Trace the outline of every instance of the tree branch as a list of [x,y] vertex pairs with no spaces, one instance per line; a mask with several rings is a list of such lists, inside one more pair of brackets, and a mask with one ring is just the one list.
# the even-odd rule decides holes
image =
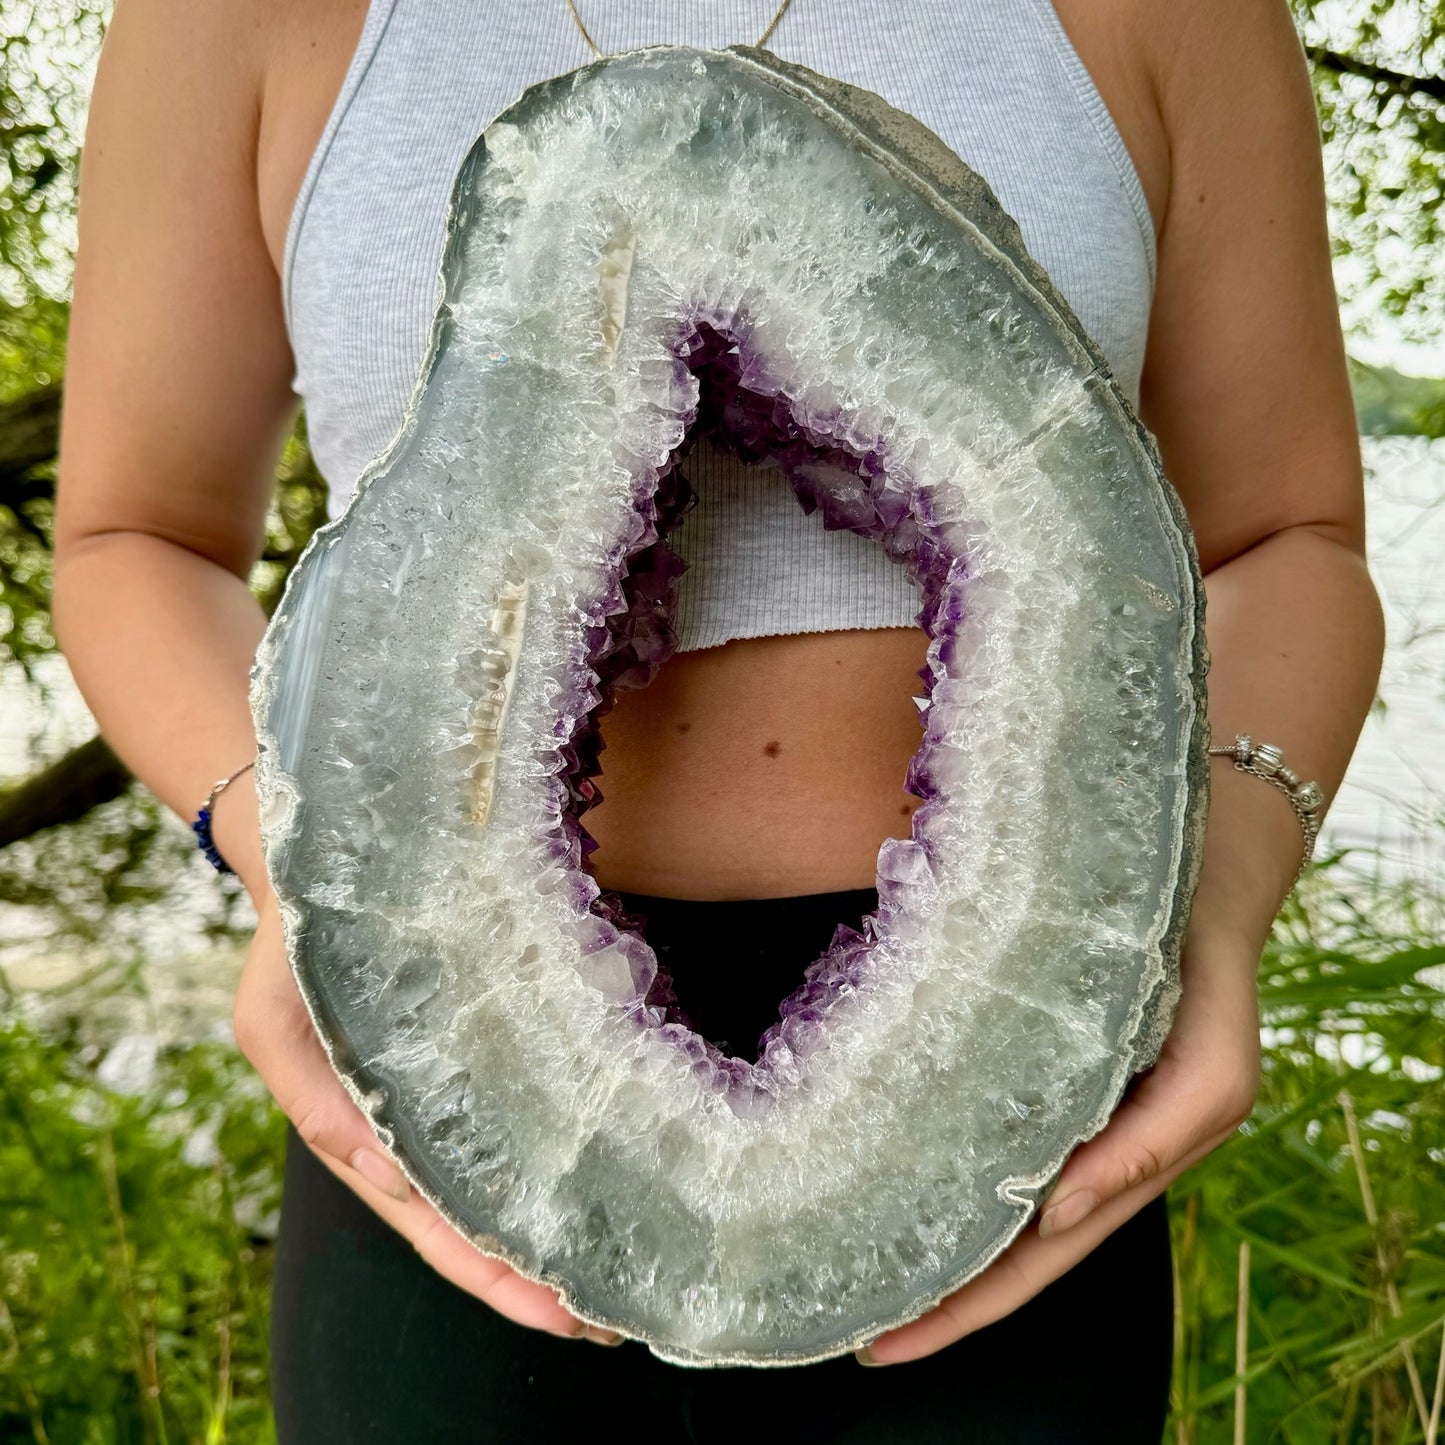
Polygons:
[[1445,76],[1416,76],[1322,46],[1308,45],[1305,51],[1313,63],[1336,74],[1345,73],[1362,77],[1399,93],[1410,95],[1421,95],[1445,103]]
[[0,849],[55,825],[77,821],[95,807],[120,795],[129,785],[133,776],[99,735],[0,795]]
[[[54,457],[58,448],[62,385],[58,380],[27,393],[21,397],[0,407],[0,503],[11,504],[13,491],[29,469]],[[51,489],[48,481],[43,488],[47,492]]]
[[1445,436],[1445,380],[1408,375],[1386,366],[1373,366],[1350,356],[1348,362],[1360,433],[1367,436],[1411,435],[1435,438]]

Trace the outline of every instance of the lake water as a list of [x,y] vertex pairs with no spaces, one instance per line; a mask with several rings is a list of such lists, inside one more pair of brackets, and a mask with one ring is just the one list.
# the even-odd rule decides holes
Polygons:
[[1371,569],[1385,609],[1388,645],[1379,690],[1381,705],[1367,721],[1345,781],[1328,814],[1322,841],[1379,849],[1393,873],[1439,880],[1445,863],[1445,750],[1440,746],[1445,725],[1445,440],[1393,437],[1364,441],[1368,481],[1367,538]]

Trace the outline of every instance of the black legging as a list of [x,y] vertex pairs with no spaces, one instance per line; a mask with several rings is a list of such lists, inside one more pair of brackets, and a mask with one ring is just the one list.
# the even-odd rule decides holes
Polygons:
[[[433,1272],[411,1247],[314,1158],[291,1130],[275,1270],[271,1331],[272,1386],[280,1445],[478,1445],[482,1442],[567,1443],[612,1435],[639,1442],[742,1442],[760,1434],[798,1445],[883,1445],[938,1441],[961,1445],[1159,1445],[1166,1414],[1172,1356],[1172,1278],[1166,1205],[1162,1195],[1119,1228],[1077,1266],[1010,1315],[919,1361],[866,1370],[849,1355],[810,1366],[690,1368],[665,1364],[635,1340],[610,1349],[519,1326]],[[878,904],[873,888],[784,898],[714,902],[622,894],[628,910],[646,915],[645,935],[674,974],[679,999],[703,1035],[755,1059],[753,1044],[842,920],[854,926]],[[756,952],[744,973],[738,940],[745,935]]]

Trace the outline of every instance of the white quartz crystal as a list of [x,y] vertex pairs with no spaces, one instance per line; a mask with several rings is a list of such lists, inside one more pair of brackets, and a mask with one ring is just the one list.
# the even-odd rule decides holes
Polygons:
[[[921,124],[873,96],[746,46],[713,52],[664,45],[610,57],[528,90],[476,140],[453,190],[432,343],[402,428],[295,570],[252,673],[266,852],[300,986],[338,1072],[423,1194],[478,1246],[559,1289],[572,1310],[681,1364],[794,1364],[835,1356],[922,1312],[985,1267],[1018,1233],[1073,1147],[1104,1125],[1132,1074],[1152,1063],[1171,1019],[1206,802],[1202,589],[1189,528],[1152,443],[1082,328],[982,181]],[[755,1064],[727,1056],[670,1015],[652,948],[610,913],[583,853],[587,773],[565,749],[610,694],[601,657],[641,659],[616,685],[643,686],[671,647],[666,608],[623,595],[624,572],[666,555],[664,532],[688,497],[678,466],[705,412],[724,433],[764,424],[778,485],[883,544],[916,583],[930,645],[911,837],[879,849],[879,909],[814,963]],[[747,401],[746,415],[700,406],[699,342]]]

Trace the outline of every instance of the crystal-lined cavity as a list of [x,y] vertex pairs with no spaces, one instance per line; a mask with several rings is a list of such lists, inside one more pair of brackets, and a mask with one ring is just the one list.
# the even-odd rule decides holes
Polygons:
[[[1105,1122],[1132,1074],[1152,1063],[1171,1018],[1206,801],[1202,589],[1187,523],[1154,447],[1098,352],[983,183],[929,131],[872,96],[745,46],[714,52],[663,46],[609,57],[527,91],[472,146],[453,190],[433,340],[402,429],[295,570],[252,675],[267,858],[298,980],[336,1069],[427,1198],[477,1244],[559,1289],[573,1310],[679,1363],[780,1365],[828,1358],[920,1313],[989,1263],[1019,1231],[1073,1146]],[[600,723],[619,691],[648,685],[676,647],[671,614],[682,563],[666,539],[694,504],[685,458],[700,437],[774,473],[804,508],[876,541],[913,581],[929,643],[917,701],[924,729],[905,784],[920,800],[907,839],[886,839],[877,858],[879,907],[812,961],[752,1060],[725,1055],[696,1032],[637,920],[593,878],[585,813],[598,799]]]

